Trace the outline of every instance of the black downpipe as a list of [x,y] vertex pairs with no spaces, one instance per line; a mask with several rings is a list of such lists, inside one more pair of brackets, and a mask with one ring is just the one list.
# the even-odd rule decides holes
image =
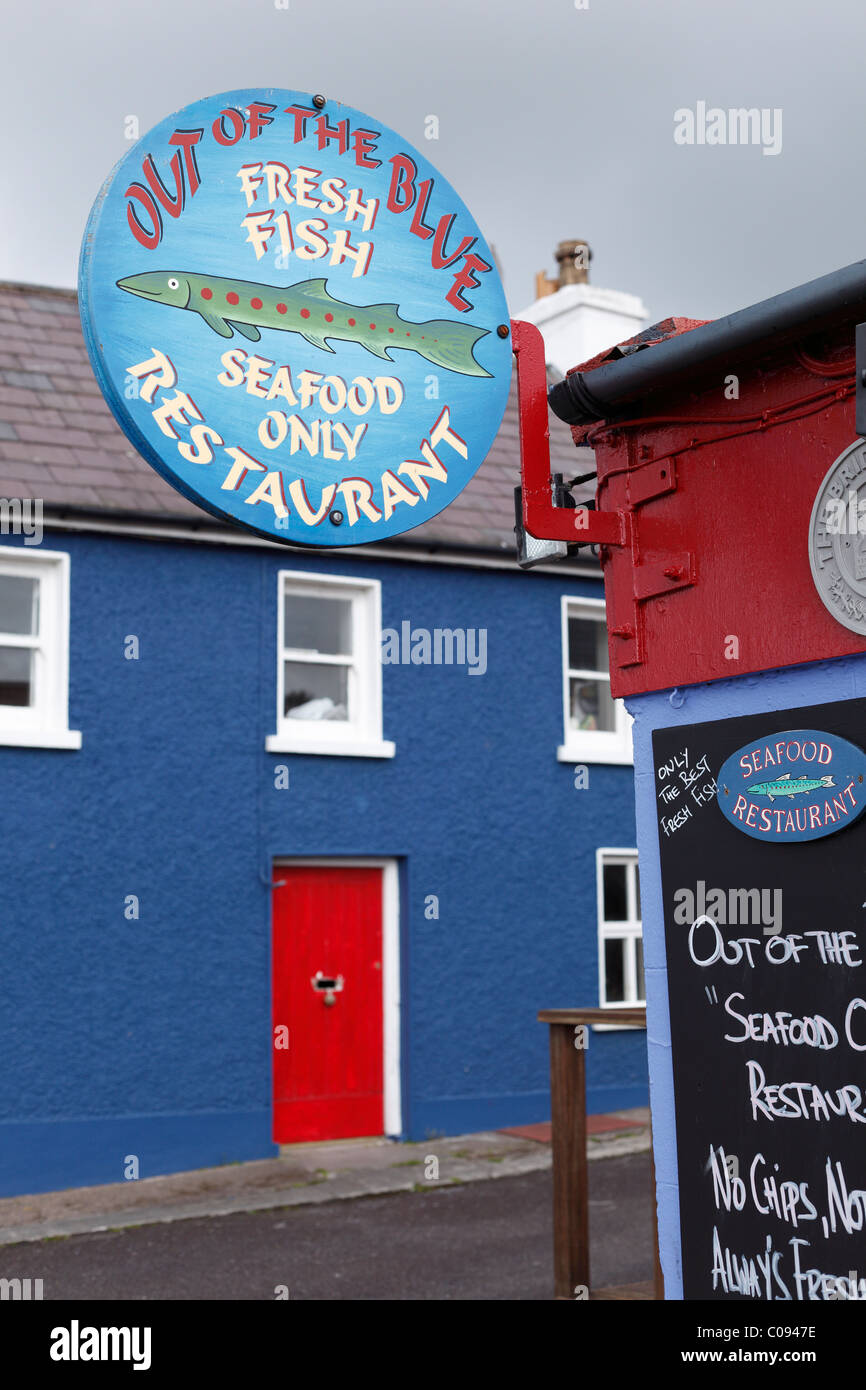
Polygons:
[[552,411],[567,424],[584,424],[615,417],[629,403],[677,383],[678,378],[722,363],[730,369],[738,357],[756,352],[768,339],[777,344],[796,339],[843,321],[858,322],[866,318],[866,259],[685,333],[604,364],[586,374],[574,373],[550,388],[548,400]]

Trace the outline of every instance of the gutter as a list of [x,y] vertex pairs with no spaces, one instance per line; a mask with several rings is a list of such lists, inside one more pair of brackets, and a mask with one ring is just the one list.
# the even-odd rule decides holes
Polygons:
[[[185,522],[162,515],[98,512],[91,508],[78,508],[67,505],[55,511],[45,507],[43,521],[44,531],[63,531],[122,536],[135,539],[268,549],[292,560],[315,554],[332,559],[372,560],[455,566],[520,573],[511,550],[483,551],[468,546],[428,543],[427,548],[366,544],[362,551],[357,547],[328,548],[314,551],[309,547],[292,547],[231,527],[192,520]],[[601,580],[601,568],[597,562],[562,561],[536,567],[536,572],[577,579]]]
[[623,408],[655,391],[675,386],[681,378],[723,364],[729,368],[736,357],[758,353],[770,338],[775,345],[803,337],[840,322],[858,323],[866,318],[866,259],[729,315],[653,345],[651,351],[641,344],[626,354],[585,373],[576,370],[548,391],[549,406],[558,418],[571,425],[583,425],[625,414]]

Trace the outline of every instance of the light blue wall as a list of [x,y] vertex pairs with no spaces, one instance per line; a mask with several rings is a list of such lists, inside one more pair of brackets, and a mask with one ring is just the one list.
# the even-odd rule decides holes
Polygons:
[[755,675],[632,697],[625,703],[634,717],[635,787],[647,995],[647,1038],[657,1191],[660,1253],[667,1299],[682,1299],[682,1283],[674,1101],[662,893],[659,860],[658,814],[652,753],[652,733],[657,729],[862,697],[866,692],[866,656],[773,670]]
[[[84,734],[80,752],[0,748],[0,926],[4,997],[0,1067],[0,1194],[119,1180],[125,1155],[138,1154],[142,1176],[270,1154],[270,868],[279,856],[395,857],[400,861],[404,1127],[411,1138],[532,1122],[549,1116],[547,1030],[535,1020],[539,1008],[598,1003],[595,847],[634,845],[632,772],[628,767],[591,767],[589,790],[575,790],[573,768],[555,761],[562,738],[560,595],[601,595],[595,582],[532,574],[337,557],[62,533],[45,537],[44,547],[71,553],[71,726]],[[384,667],[384,735],[398,746],[393,760],[266,754],[265,737],[274,731],[277,573],[284,568],[381,579],[385,627],[486,627],[489,670],[480,678],[456,667]],[[646,1103],[646,1057],[643,1033],[594,1034],[589,1056],[589,1107],[595,1111]],[[140,660],[124,660],[124,637],[139,636]],[[140,920],[123,917],[128,893],[140,897]],[[290,788],[275,789],[274,768],[290,766]],[[439,920],[425,919],[424,899],[439,896]]]

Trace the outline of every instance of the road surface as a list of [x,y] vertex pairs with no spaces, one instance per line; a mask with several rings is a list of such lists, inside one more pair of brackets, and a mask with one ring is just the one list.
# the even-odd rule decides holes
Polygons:
[[[245,1214],[188,1220],[0,1247],[0,1278],[43,1278],[45,1299],[174,1300],[272,1300],[283,1287],[291,1300],[546,1300],[552,1296],[551,1173],[544,1171],[524,1175],[416,1191]],[[652,1261],[649,1153],[601,1160],[590,1165],[590,1222],[594,1286],[651,1279]]]

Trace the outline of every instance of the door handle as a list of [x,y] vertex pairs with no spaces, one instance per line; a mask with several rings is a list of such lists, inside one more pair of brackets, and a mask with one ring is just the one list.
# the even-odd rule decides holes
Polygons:
[[313,989],[324,996],[323,1002],[327,1006],[333,1006],[336,1001],[336,993],[342,991],[344,987],[344,979],[342,975],[334,976],[324,975],[322,971],[317,971],[311,982]]

